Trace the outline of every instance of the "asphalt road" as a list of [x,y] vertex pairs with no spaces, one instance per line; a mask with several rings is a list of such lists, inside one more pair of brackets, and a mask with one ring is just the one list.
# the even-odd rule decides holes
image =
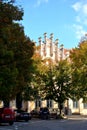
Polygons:
[[76,118],[78,117],[69,117],[71,118],[60,120],[53,120],[55,119],[47,120],[31,120],[28,122],[16,122],[11,126],[10,126],[7,124],[0,125],[0,130],[87,130],[87,118],[82,117]]

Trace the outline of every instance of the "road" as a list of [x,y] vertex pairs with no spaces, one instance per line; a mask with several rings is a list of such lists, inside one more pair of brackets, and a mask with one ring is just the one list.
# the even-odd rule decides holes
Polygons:
[[28,122],[15,122],[14,125],[10,126],[7,124],[0,125],[0,130],[87,130],[87,118],[69,118],[71,119],[56,120],[50,119],[52,120],[32,120]]

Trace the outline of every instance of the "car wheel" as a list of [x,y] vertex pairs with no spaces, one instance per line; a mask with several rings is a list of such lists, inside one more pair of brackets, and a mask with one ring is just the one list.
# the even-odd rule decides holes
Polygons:
[[27,122],[30,120],[28,119],[24,120]]
[[8,123],[10,124],[8,125],[13,125],[14,122],[12,121]]
[[49,117],[48,118],[48,114],[46,117],[47,121]]

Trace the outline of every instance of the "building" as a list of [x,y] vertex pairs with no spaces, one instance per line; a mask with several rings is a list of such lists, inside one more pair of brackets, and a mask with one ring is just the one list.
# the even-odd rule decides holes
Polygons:
[[[57,63],[61,60],[62,60],[66,59],[70,61],[69,57],[70,53],[70,50],[69,49],[65,49],[63,45],[63,44],[59,46],[58,39],[54,40],[53,33],[51,33],[49,38],[47,37],[47,33],[44,33],[43,38],[44,36],[44,38],[43,42],[41,37],[38,38],[38,44],[40,47],[39,46],[39,51],[37,51],[42,58],[43,59],[51,59],[53,62],[54,63],[56,64]],[[66,107],[68,108],[68,114],[81,114],[85,115],[83,114],[87,115],[87,104],[82,102],[84,101],[81,99],[78,101],[73,101],[70,99],[66,101],[65,106]],[[22,104],[22,108],[24,109],[28,109],[28,111],[31,111],[32,109],[46,106],[50,108],[58,108],[58,104],[55,102],[51,100],[46,100],[44,101],[40,99],[39,100],[33,101],[29,101],[27,102],[23,101]],[[16,106],[16,102],[15,101],[11,101],[10,104],[10,106],[14,108],[15,110]],[[0,102],[0,106],[4,105],[2,104],[4,103]]]
[[63,44],[59,46],[61,47],[58,47],[58,40],[57,38],[54,42],[53,39],[53,33],[50,34],[50,38],[47,38],[47,33],[44,33],[44,41],[42,41],[41,37],[37,38],[40,40],[38,40],[40,48],[40,52],[39,50],[40,56],[43,58],[41,59],[45,59],[49,58],[55,63],[56,63],[61,60],[63,60],[67,58],[69,58],[69,54],[70,50],[64,48]]
[[[52,63],[58,63],[58,61],[66,59],[69,61],[70,61],[69,54],[70,56],[70,50],[65,48],[64,48],[63,44],[59,46],[58,39],[57,39],[54,41],[53,33],[50,34],[50,38],[47,37],[47,33],[44,33],[44,40],[43,42],[41,37],[38,38],[38,42],[40,47],[39,53],[43,60],[44,59],[52,59],[50,60],[54,62]],[[84,101],[81,99],[78,101],[74,101],[70,99],[66,101],[65,106],[67,109],[68,107],[68,114],[80,114],[84,115],[85,114],[86,116],[87,112],[87,104],[82,102]],[[37,101],[36,103],[36,107],[39,106],[37,107],[43,106],[47,106],[51,108],[51,107],[54,108],[52,107],[56,108],[58,107],[58,103],[57,105],[54,101],[48,100],[50,101],[43,101],[43,104],[41,101]]]
[[[57,38],[54,42],[53,33],[50,34],[50,38],[48,38],[46,33],[44,33],[44,38],[43,42],[41,37],[38,38],[38,43],[39,49],[36,50],[36,54],[39,54],[41,56],[42,60],[47,59],[46,62],[47,63],[49,62],[49,58],[50,59],[52,63],[56,64],[57,63],[61,60],[67,59],[68,60],[69,60],[69,56],[70,50],[66,49],[65,49],[63,45],[60,45],[60,48],[58,45],[58,40]],[[44,107],[46,106],[50,108],[50,109],[53,108],[58,109],[58,104],[55,102],[51,100],[45,100],[37,99],[34,103],[33,101],[31,105],[31,101],[29,106],[30,112],[33,107],[33,109],[35,108]]]

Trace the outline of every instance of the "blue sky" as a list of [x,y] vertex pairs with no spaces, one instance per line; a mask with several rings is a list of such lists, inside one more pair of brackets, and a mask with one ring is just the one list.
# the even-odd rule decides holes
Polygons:
[[65,48],[70,49],[76,47],[79,43],[82,36],[84,36],[87,31],[87,0],[16,0],[17,4],[17,5],[21,5],[24,10],[24,16],[22,21],[21,22],[24,27],[25,33],[30,39],[36,41],[38,44],[38,38],[42,36],[42,40],[44,40],[44,36],[42,35],[46,32],[47,33],[47,37],[50,37],[50,34],[53,33],[54,35],[54,40],[59,39],[59,47],[62,43],[63,44]]

